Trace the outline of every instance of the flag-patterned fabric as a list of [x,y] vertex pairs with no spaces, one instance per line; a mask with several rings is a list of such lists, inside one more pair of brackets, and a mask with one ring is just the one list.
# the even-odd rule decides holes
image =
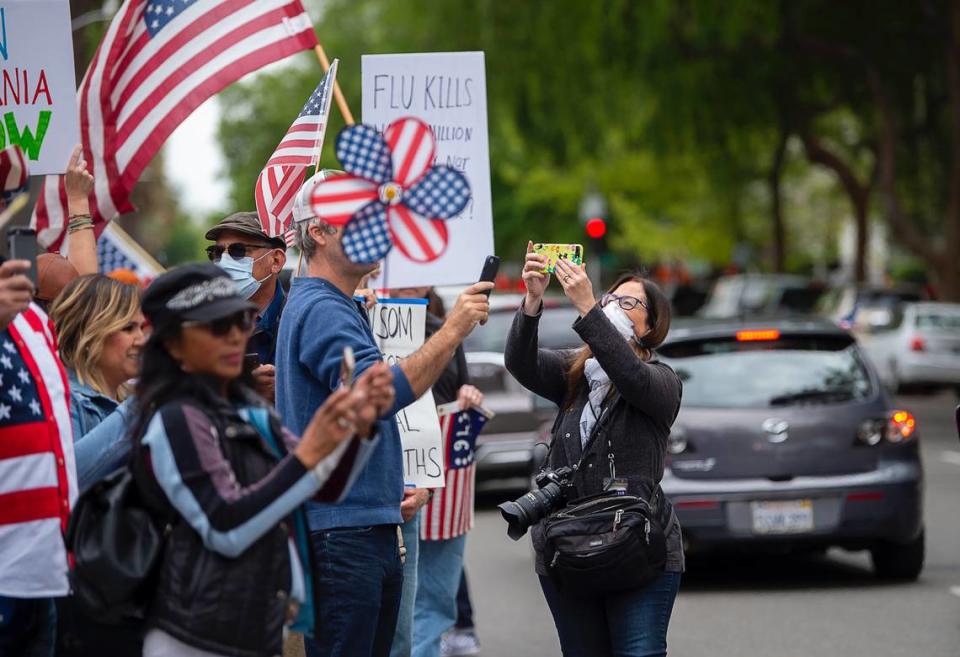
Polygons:
[[0,150],[0,180],[3,184],[2,189],[4,196],[4,207],[8,195],[15,195],[24,191],[28,185],[29,173],[27,162],[19,145],[12,145]]
[[283,235],[290,228],[296,196],[303,182],[307,168],[317,164],[330,114],[331,103],[338,64],[338,60],[334,60],[330,68],[310,97],[259,175],[255,191],[255,198],[258,215],[265,232],[272,237]]
[[68,594],[67,555],[63,540],[68,518],[78,493],[66,373],[58,358],[51,324],[41,309],[33,304],[0,332],[0,595],[27,598],[60,596]]
[[467,208],[471,195],[469,183],[462,173],[448,166],[433,164],[436,151],[434,134],[427,124],[417,118],[402,118],[389,125],[382,135],[370,125],[347,126],[337,137],[336,153],[346,173],[328,178],[315,186],[311,195],[311,205],[315,215],[332,225],[345,226],[342,241],[345,254],[354,262],[369,263],[381,260],[394,245],[410,260],[424,263],[436,260],[445,251],[449,238],[445,221],[459,215]]
[[[83,153],[96,182],[89,202],[98,233],[117,215],[134,209],[128,197],[141,173],[175,128],[202,102],[242,76],[299,51],[317,45],[311,21],[298,0],[125,0],[109,27],[83,79],[78,94]],[[58,249],[64,236],[67,210],[63,176],[48,176],[35,210],[34,223],[41,246]]]
[[489,418],[482,410],[474,409],[460,412],[455,403],[439,407],[441,433],[445,441],[445,488],[435,489],[433,498],[421,511],[420,525],[421,539],[426,540],[446,540],[465,534],[473,528],[476,466],[476,440]]
[[110,224],[99,237],[97,241],[97,259],[100,272],[105,275],[117,270],[123,269],[133,271],[143,282],[148,282],[163,273],[164,269],[137,244],[133,239],[114,224]]

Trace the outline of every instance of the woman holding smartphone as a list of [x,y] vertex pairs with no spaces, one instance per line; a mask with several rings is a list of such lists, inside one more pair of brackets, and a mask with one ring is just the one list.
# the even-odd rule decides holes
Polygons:
[[[553,431],[548,470],[581,463],[573,479],[576,499],[617,488],[652,501],[666,533],[667,560],[663,574],[643,588],[584,598],[571,591],[557,589],[543,560],[544,536],[542,521],[532,531],[541,587],[553,615],[565,657],[621,657],[665,655],[667,629],[684,565],[680,525],[658,486],[664,471],[668,434],[679,410],[682,388],[680,379],[670,367],[657,359],[654,349],[663,342],[670,327],[670,304],[656,284],[638,275],[622,275],[597,302],[585,268],[562,258],[556,265],[556,276],[564,293],[581,314],[572,327],[586,343],[576,351],[540,350],[537,336],[543,296],[551,278],[544,271],[548,258],[535,253],[529,244],[523,274],[527,292],[509,334],[505,352],[506,367],[523,386],[557,404],[561,410]],[[608,462],[608,451],[616,455],[615,473]]]

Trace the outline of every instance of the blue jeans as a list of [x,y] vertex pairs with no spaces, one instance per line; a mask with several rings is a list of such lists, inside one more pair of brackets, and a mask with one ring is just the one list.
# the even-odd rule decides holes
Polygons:
[[681,579],[681,573],[666,572],[646,588],[598,597],[581,598],[559,591],[548,577],[540,576],[541,587],[555,621],[564,657],[661,657],[666,655],[667,647],[666,639],[669,622]]
[[406,547],[406,558],[403,569],[403,587],[397,626],[390,653],[391,657],[410,657],[412,649],[413,641],[414,607],[417,595],[419,536],[419,512],[412,519],[401,526],[404,543]]
[[420,568],[415,612],[413,657],[440,657],[441,636],[455,624],[457,617],[457,594],[463,571],[463,564],[466,534],[449,540],[420,541]]
[[403,572],[400,560],[396,525],[378,525],[369,527],[330,530],[311,532],[311,540],[317,577],[315,638],[306,640],[307,657],[388,657],[396,628],[402,590]]
[[52,598],[23,599],[0,596],[0,657],[53,657],[56,635],[56,612],[54,602]]

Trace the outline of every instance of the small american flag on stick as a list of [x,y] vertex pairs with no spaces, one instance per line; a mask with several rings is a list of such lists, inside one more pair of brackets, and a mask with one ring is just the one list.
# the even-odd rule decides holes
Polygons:
[[437,407],[442,433],[445,441],[445,487],[436,489],[432,500],[421,510],[421,540],[447,540],[464,534],[473,528],[476,466],[476,440],[487,422],[494,414],[485,409],[472,408],[461,412],[457,401]]
[[[338,64],[335,59],[270,158],[258,178],[255,193],[257,211],[264,230],[270,236],[285,236],[292,227],[291,223],[295,198],[305,178],[306,168],[318,164],[329,117]],[[287,237],[288,246],[292,241]]]

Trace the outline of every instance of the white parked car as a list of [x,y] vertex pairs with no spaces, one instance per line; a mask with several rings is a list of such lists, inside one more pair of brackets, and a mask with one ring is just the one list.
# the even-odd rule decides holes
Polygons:
[[960,303],[919,302],[906,304],[891,313],[890,322],[885,325],[875,324],[868,334],[862,336],[861,342],[864,349],[878,370],[882,379],[894,390],[906,385],[931,386],[951,386],[960,391]]

